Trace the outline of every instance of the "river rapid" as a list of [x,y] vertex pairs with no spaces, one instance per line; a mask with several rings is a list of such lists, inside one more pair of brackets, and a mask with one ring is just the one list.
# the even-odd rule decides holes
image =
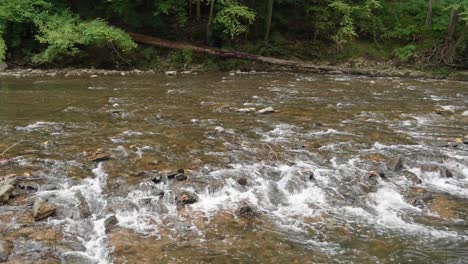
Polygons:
[[[0,83],[0,186],[3,190],[0,203],[0,262],[15,263],[315,263],[468,263],[468,83],[455,81],[293,73],[204,73],[173,76],[164,75],[23,78],[1,77]],[[37,206],[47,214],[38,217]]]

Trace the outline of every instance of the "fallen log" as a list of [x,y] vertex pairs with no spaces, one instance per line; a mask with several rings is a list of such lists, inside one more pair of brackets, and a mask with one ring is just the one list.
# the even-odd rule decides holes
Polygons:
[[331,66],[319,65],[299,61],[280,59],[241,52],[233,51],[228,51],[217,48],[205,46],[199,46],[186,43],[172,41],[136,33],[129,33],[135,42],[155,46],[173,49],[189,49],[193,51],[226,58],[233,58],[259,62],[302,69],[320,72],[335,72],[355,74],[376,75],[375,72],[363,69],[354,69]]

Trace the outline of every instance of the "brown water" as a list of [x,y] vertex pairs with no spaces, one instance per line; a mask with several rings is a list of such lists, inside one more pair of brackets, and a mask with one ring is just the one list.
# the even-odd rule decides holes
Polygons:
[[[150,76],[82,78],[0,79],[0,152],[18,142],[0,158],[10,160],[1,166],[1,175],[24,175],[35,178],[40,190],[14,198],[0,208],[0,232],[12,246],[10,262],[46,263],[343,263],[468,263],[468,146],[460,141],[468,132],[468,116],[462,115],[468,108],[468,83],[438,80],[420,80],[280,73],[248,74],[250,75],[205,74],[174,77]],[[39,196],[58,206],[57,215],[40,222],[31,219],[31,205]],[[150,181],[156,170],[163,172],[184,168],[189,179],[185,181],[167,180],[156,184]],[[176,207],[175,197],[184,190],[198,194],[198,201],[190,205]],[[112,155],[110,160],[97,164],[88,160],[100,148]],[[251,108],[258,110],[270,106],[279,112],[267,114],[243,113],[238,109]],[[399,156],[403,161],[403,169],[396,173],[386,165]],[[114,214],[118,220],[117,227],[105,231],[104,220]],[[247,205],[255,212],[250,214],[239,213],[240,208]],[[372,171],[384,171],[385,177],[368,177]],[[447,168],[454,176],[449,179],[439,172]],[[435,114],[436,107],[447,108],[449,113]],[[241,176],[247,179],[247,186],[241,186],[237,181]],[[83,215],[83,204],[88,206],[88,215]]]

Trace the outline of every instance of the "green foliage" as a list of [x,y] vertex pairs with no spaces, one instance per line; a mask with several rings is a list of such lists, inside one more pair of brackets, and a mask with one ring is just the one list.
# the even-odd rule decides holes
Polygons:
[[[11,0],[0,2],[0,21],[3,21],[3,25],[19,23],[31,23],[35,28],[36,39],[42,44],[46,45],[45,50],[40,53],[33,56],[33,62],[40,63],[51,62],[63,55],[76,55],[82,46],[95,45],[112,44],[125,51],[137,46],[126,33],[119,29],[110,26],[102,20],[98,19],[87,21],[83,21],[77,16],[71,13],[67,10],[60,10],[50,3],[40,0]],[[4,58],[6,50],[5,40],[0,39],[0,59]],[[0,33],[4,33],[1,29]]]
[[415,54],[416,50],[416,46],[412,44],[399,48],[396,48],[394,51],[395,56],[401,61],[404,62],[406,62],[412,58]]
[[172,52],[169,57],[170,63],[177,67],[179,67],[184,66],[192,64],[193,60],[193,51],[189,49],[183,49],[181,50]]
[[38,27],[39,31],[36,37],[39,42],[44,44],[48,44],[46,49],[42,52],[33,57],[33,62],[39,63],[50,62],[62,55],[76,55],[79,51],[79,46],[100,45],[110,43],[115,45],[124,51],[135,48],[135,44],[127,34],[121,30],[109,26],[103,21],[98,19],[86,22],[82,21],[76,16],[66,11],[53,15],[43,15],[36,18],[34,22]]
[[222,28],[222,32],[228,37],[232,39],[237,36],[247,31],[247,26],[253,23],[255,19],[255,13],[247,7],[239,4],[235,2],[227,1],[226,4],[215,17],[214,22],[218,27]]

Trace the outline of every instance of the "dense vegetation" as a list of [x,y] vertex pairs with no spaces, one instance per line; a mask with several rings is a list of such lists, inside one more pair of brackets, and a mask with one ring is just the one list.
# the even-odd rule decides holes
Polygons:
[[[465,67],[468,63],[468,0],[173,0],[1,0],[0,5],[0,60],[19,60],[37,64],[48,64],[56,62],[77,61],[88,56],[96,59],[97,55],[117,61],[134,61],[139,57],[148,62],[153,62],[158,59],[158,51],[153,48],[138,47],[126,32],[136,32],[179,41],[185,41],[273,56],[298,58],[306,60],[326,59],[331,60],[345,59],[354,56],[363,56],[375,59],[393,59],[402,62]],[[171,55],[173,60],[185,63],[192,61],[192,54],[186,50]]]

